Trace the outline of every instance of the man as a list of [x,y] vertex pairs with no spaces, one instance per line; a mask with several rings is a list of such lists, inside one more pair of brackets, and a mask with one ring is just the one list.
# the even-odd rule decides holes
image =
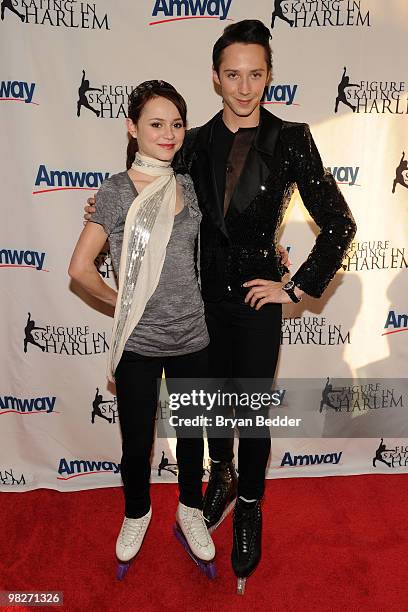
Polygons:
[[[201,282],[210,339],[211,375],[218,378],[273,379],[279,352],[282,303],[298,302],[304,292],[318,298],[341,264],[345,252],[355,233],[354,220],[332,176],[325,171],[307,125],[282,121],[261,107],[260,102],[271,75],[270,32],[259,20],[244,20],[227,27],[213,48],[213,79],[221,92],[224,108],[205,125],[188,131],[178,165],[187,169],[192,176],[203,216],[201,227]],[[240,431],[238,459],[239,478],[238,483],[233,463],[233,438],[208,437],[211,466],[210,477],[204,500],[203,513],[209,527],[215,527],[222,519],[229,504],[238,495],[233,521],[234,534],[232,556],[233,569],[239,578],[245,578],[254,570],[260,560],[262,519],[260,501],[264,492],[265,471],[270,451],[270,435],[257,438]],[[289,283],[283,285],[281,279],[285,272],[275,243],[277,232],[296,184],[306,207],[321,230],[311,253]]]

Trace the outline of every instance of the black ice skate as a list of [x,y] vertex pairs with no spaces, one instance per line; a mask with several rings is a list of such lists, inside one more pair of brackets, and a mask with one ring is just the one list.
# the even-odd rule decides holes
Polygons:
[[261,557],[262,517],[260,504],[260,500],[252,502],[246,502],[238,498],[234,511],[233,520],[233,547],[231,557],[232,565],[234,572],[238,579],[237,586],[237,594],[243,594],[245,589],[245,583],[248,576],[256,569]]
[[236,500],[237,490],[237,476],[233,462],[220,461],[222,462],[211,462],[211,468],[209,482],[204,496],[203,507],[203,514],[209,533],[213,532],[229,513],[233,508]]

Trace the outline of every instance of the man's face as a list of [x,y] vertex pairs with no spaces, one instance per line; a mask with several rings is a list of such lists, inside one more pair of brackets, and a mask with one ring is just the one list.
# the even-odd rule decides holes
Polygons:
[[214,82],[221,87],[221,93],[225,104],[237,117],[249,117],[258,106],[270,77],[265,55],[265,50],[261,45],[253,44],[234,43],[223,50],[219,72],[213,71]]

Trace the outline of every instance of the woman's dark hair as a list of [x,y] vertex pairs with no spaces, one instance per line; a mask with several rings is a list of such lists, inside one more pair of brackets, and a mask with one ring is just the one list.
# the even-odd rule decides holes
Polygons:
[[213,48],[212,58],[214,70],[218,73],[222,58],[222,54],[223,50],[234,43],[255,44],[261,45],[265,51],[265,56],[268,68],[272,70],[272,52],[269,41],[272,37],[268,28],[260,20],[243,20],[236,23],[232,24],[225,28],[223,34],[216,42]]
[[[185,127],[187,120],[187,110],[186,103],[184,99],[171,84],[161,80],[150,80],[142,83],[133,90],[129,96],[128,117],[136,124],[146,103],[150,100],[157,97],[161,97],[165,98],[174,104],[179,112]],[[135,159],[136,152],[138,151],[138,146],[137,139],[128,134],[129,140],[127,150],[127,157],[126,168],[130,169]]]

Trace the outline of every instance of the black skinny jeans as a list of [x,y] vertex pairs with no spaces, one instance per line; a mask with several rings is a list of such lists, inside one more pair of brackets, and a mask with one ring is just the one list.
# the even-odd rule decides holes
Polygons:
[[[256,378],[273,380],[276,368],[280,346],[282,310],[281,304],[265,304],[258,312],[242,302],[224,300],[219,302],[205,302],[207,325],[210,337],[210,376],[217,378]],[[248,499],[260,499],[264,492],[265,473],[271,447],[270,432],[266,427],[261,433],[264,437],[250,437],[250,432],[240,431],[238,458],[238,469],[239,475],[238,494]],[[209,452],[211,459],[222,461],[231,461],[233,457],[233,441],[232,432],[225,432],[231,436],[227,438],[212,437],[209,430],[208,435]]]
[[[198,352],[173,357],[150,357],[131,352],[124,351],[115,373],[119,418],[122,436],[122,450],[121,469],[125,498],[125,515],[129,518],[138,518],[147,513],[150,507],[149,483],[151,470],[151,453],[153,444],[158,396],[157,380],[161,378],[163,369],[167,378],[208,378],[208,347]],[[177,441],[176,453],[179,472],[178,478],[181,504],[202,509],[203,439],[180,437]]]

